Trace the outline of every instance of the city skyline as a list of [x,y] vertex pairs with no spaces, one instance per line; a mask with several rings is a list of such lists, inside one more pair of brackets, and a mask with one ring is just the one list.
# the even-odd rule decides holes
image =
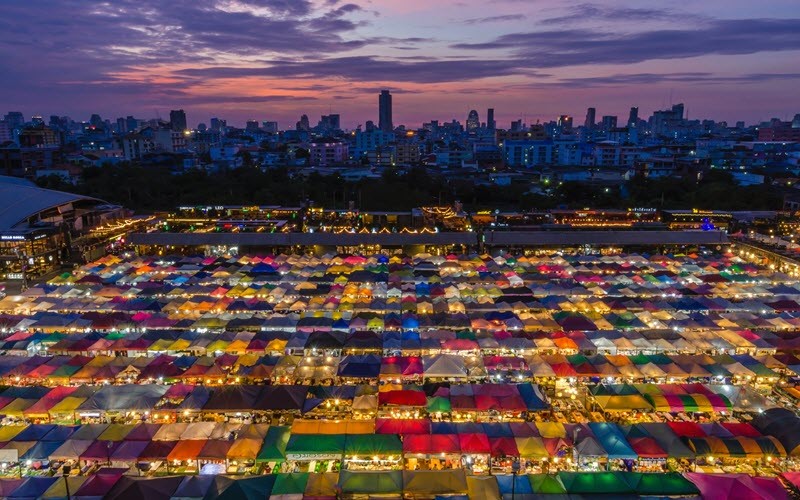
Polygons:
[[465,119],[469,110],[495,109],[498,127],[521,118],[529,123],[568,114],[582,119],[587,107],[596,107],[598,116],[617,115],[623,122],[631,105],[639,107],[641,117],[683,101],[690,116],[753,123],[773,118],[790,119],[800,104],[796,91],[800,73],[793,71],[800,54],[800,4],[785,0],[760,3],[711,1],[699,5],[664,8],[660,2],[606,2],[564,6],[552,1],[524,2],[505,0],[493,4],[489,13],[482,2],[360,1],[193,2],[189,4],[126,0],[104,5],[62,0],[43,10],[17,0],[3,4],[7,14],[0,22],[1,70],[8,76],[0,102],[0,109],[19,110],[26,114],[57,114],[85,120],[92,112],[108,117],[166,115],[170,109],[185,108],[191,126],[217,115],[242,125],[247,119],[274,120],[286,128],[304,113],[313,118],[331,112],[341,114],[346,129],[378,118],[375,96],[384,87],[393,93],[394,124],[418,124],[431,119]]

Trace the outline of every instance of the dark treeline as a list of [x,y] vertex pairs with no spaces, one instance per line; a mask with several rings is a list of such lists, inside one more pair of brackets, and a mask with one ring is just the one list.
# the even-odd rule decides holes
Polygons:
[[646,207],[661,208],[692,208],[726,210],[780,209],[782,202],[781,190],[769,185],[742,187],[737,185],[728,173],[718,171],[707,172],[701,181],[684,178],[650,179],[636,178],[620,186],[572,182],[567,182],[552,188],[547,195],[530,193],[531,184],[514,182],[511,186],[479,185],[468,179],[449,179],[418,167],[404,173],[386,169],[379,179],[366,179],[356,182],[347,182],[337,175],[323,177],[315,172],[306,178],[292,177],[287,169],[277,168],[264,171],[252,168],[242,168],[224,173],[208,173],[197,170],[176,173],[167,167],[121,165],[112,167],[86,168],[76,186],[53,176],[39,179],[40,186],[94,196],[141,212],[171,209],[181,205],[239,205],[250,204],[298,206],[306,199],[326,208],[346,208],[352,200],[355,207],[365,210],[405,210],[424,205],[449,204],[459,199],[468,210],[493,209],[512,210],[529,209],[601,207],[606,208]]

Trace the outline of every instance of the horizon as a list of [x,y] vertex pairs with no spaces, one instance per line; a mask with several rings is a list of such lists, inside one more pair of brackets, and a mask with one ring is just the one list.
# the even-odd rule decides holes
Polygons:
[[587,107],[596,107],[598,115],[626,116],[629,106],[639,106],[641,117],[683,101],[690,117],[754,124],[774,118],[789,119],[800,109],[800,72],[792,72],[800,55],[800,3],[784,0],[765,3],[708,1],[698,5],[665,8],[657,1],[563,4],[549,0],[535,2],[497,1],[489,12],[481,1],[422,2],[303,0],[263,2],[236,0],[162,4],[154,0],[123,0],[109,4],[86,4],[77,0],[48,3],[47,8],[31,8],[31,3],[15,0],[5,3],[6,14],[0,23],[1,70],[8,76],[0,102],[0,109],[22,111],[26,116],[58,114],[84,121],[94,112],[110,120],[123,116],[168,115],[170,109],[185,109],[191,127],[216,115],[238,125],[249,119],[276,121],[285,130],[306,113],[313,123],[322,114],[340,113],[344,129],[377,120],[377,93],[384,88],[393,91],[395,124],[417,125],[432,119],[464,121],[470,109],[477,109],[483,122],[490,106],[500,127],[520,118],[527,123],[545,122],[567,113],[581,123]]

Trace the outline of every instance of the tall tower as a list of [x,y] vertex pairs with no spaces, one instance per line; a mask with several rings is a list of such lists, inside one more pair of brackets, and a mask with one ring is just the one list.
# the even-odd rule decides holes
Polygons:
[[468,115],[466,123],[466,128],[467,132],[473,132],[480,128],[480,122],[478,112],[475,110],[471,110]]
[[638,121],[638,107],[632,107],[630,108],[629,117],[627,123],[628,128],[629,127],[634,127],[637,125]]
[[392,132],[394,128],[392,118],[392,96],[388,90],[382,90],[379,96],[379,129],[385,132]]
[[487,117],[486,126],[488,130],[495,130],[496,128],[496,123],[494,117],[494,108],[488,108],[487,113]]
[[177,110],[170,110],[170,125],[172,130],[182,132],[187,130],[187,120],[186,115],[183,109]]
[[587,111],[584,126],[589,129],[594,129],[596,121],[596,110],[593,106],[587,109]]

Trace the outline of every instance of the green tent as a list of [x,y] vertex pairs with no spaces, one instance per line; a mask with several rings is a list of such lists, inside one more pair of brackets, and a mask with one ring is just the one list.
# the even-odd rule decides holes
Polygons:
[[474,331],[467,330],[463,330],[456,333],[456,339],[476,340],[476,336]]
[[676,472],[670,473],[621,473],[623,478],[638,495],[643,496],[681,496],[698,495],[699,491],[696,486],[682,475]]
[[270,426],[267,431],[262,447],[257,456],[257,461],[265,462],[274,461],[284,461],[286,458],[286,449],[290,434],[290,428],[283,426]]
[[537,494],[564,494],[568,493],[558,476],[549,474],[529,474],[528,479],[531,485],[533,492]]
[[638,365],[642,365],[647,364],[651,362],[647,355],[643,354],[635,354],[637,355],[632,355],[628,356],[629,359],[633,364]]
[[309,477],[309,473],[285,473],[276,475],[275,483],[272,489],[271,495],[290,495],[303,494],[305,491]]
[[565,488],[569,494],[603,494],[626,495],[635,493],[628,483],[622,478],[621,473],[615,472],[559,472],[558,476]]
[[275,479],[275,475],[268,475],[239,478],[219,475],[215,477],[209,489],[206,493],[204,500],[251,500],[269,498]]
[[398,436],[393,434],[360,434],[358,435],[347,435],[345,441],[344,454],[348,456],[355,456],[360,455],[369,457],[376,456],[381,456],[402,455],[402,444]]
[[292,460],[334,460],[343,458],[345,447],[345,435],[341,434],[301,434],[297,435],[291,435],[286,447],[286,458]]
[[344,470],[340,472],[339,484],[343,492],[347,493],[366,494],[376,494],[399,493],[403,492],[403,480],[402,471],[358,472]]
[[443,413],[449,413],[452,411],[451,404],[449,398],[443,397],[429,397],[427,400],[427,411],[430,413],[434,413],[438,412]]

